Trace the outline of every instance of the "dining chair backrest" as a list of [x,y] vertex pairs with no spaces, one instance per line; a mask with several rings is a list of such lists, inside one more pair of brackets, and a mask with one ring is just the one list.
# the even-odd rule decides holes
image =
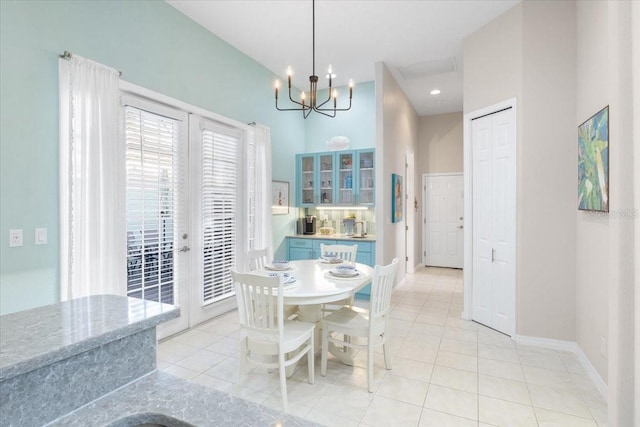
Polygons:
[[331,245],[321,244],[321,257],[328,256],[339,256],[342,260],[350,262],[356,262],[357,249],[357,245]]
[[369,319],[370,325],[389,314],[392,289],[394,284],[395,277],[398,264],[398,259],[394,258],[390,264],[384,266],[378,265],[375,266],[371,287],[369,314]]
[[283,312],[283,293],[281,289],[280,276],[271,277],[249,273],[239,273],[231,270],[237,300],[241,327],[249,331],[264,334],[280,335],[282,339],[283,327],[283,316],[277,314]]
[[248,266],[248,271],[255,271],[259,269],[264,268],[267,263],[268,255],[268,251],[265,247],[264,249],[257,249],[247,252]]

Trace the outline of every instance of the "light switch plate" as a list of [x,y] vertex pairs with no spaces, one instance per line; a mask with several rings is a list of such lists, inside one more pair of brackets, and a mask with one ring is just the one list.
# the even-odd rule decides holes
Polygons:
[[13,229],[9,230],[9,246],[12,247],[18,247],[23,246],[23,230],[21,229]]
[[47,244],[47,228],[36,228],[34,232],[34,244],[37,245],[42,245]]

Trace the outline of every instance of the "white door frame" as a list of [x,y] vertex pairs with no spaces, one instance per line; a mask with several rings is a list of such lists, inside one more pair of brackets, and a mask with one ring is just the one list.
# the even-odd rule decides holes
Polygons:
[[415,259],[415,234],[416,230],[414,230],[416,222],[415,219],[416,214],[412,198],[415,200],[415,183],[414,179],[415,175],[415,157],[413,152],[405,152],[405,168],[406,182],[405,205],[406,213],[405,236],[405,249],[406,273],[415,273],[416,260]]
[[[453,172],[451,173],[424,173],[421,180],[422,186],[422,197],[423,201],[422,212],[422,234],[421,238],[422,244],[422,249],[423,249],[421,258],[423,266],[426,266],[426,250],[428,243],[426,218],[427,214],[426,183],[427,178],[432,177],[457,176],[462,176],[464,181],[464,172]],[[466,197],[466,191],[463,194],[463,201]],[[467,243],[463,241],[463,247]]]
[[[465,114],[463,121],[463,159],[464,181],[464,216],[465,220],[464,235],[464,277],[463,282],[464,298],[462,318],[466,320],[472,320],[472,313],[473,301],[472,297],[473,289],[473,254],[472,250],[473,244],[473,216],[472,203],[473,199],[472,166],[472,135],[471,130],[472,120],[510,108],[513,112],[513,137],[516,142],[516,154],[513,159],[514,174],[517,178],[517,105],[516,98],[511,98],[496,104]],[[517,271],[517,224],[516,226],[513,249],[514,271]],[[509,335],[515,339],[516,333],[516,306],[514,297],[513,318],[513,325]],[[516,196],[513,201],[513,209],[516,209],[517,189],[516,184]],[[517,285],[515,291],[517,296]]]

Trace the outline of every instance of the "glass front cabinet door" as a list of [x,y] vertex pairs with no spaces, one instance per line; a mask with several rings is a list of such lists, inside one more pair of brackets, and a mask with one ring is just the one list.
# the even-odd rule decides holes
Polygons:
[[318,158],[313,154],[302,154],[297,156],[297,167],[298,171],[297,176],[299,180],[297,188],[297,206],[308,207],[314,206],[316,201],[315,198],[316,194],[315,187],[317,164],[316,159]]
[[353,151],[337,152],[338,182],[338,198],[337,203],[343,205],[353,205],[355,202],[355,181],[354,168],[355,160]]
[[357,169],[358,171],[356,203],[359,205],[363,205],[374,206],[375,183],[374,181],[375,177],[374,168],[375,163],[374,154],[374,150],[359,150],[356,152],[357,156]]
[[318,153],[319,175],[318,181],[319,187],[319,205],[334,205],[335,189],[335,163],[334,161],[335,157],[334,153]]

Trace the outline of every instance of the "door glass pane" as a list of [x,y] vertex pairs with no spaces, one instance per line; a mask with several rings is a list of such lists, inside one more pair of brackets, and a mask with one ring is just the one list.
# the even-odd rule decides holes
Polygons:
[[131,107],[125,107],[126,131],[126,176],[127,222],[127,296],[174,304],[174,251],[177,232],[176,228],[177,220],[179,165],[178,153],[179,131],[178,121]]
[[353,153],[343,153],[338,156],[339,174],[339,198],[338,203],[343,204],[349,204],[354,203],[353,196]]
[[320,155],[320,204],[334,204],[334,170],[333,161],[334,157],[333,154],[327,154],[325,155]]
[[303,204],[310,204],[314,203],[314,156],[303,156],[301,159],[301,173],[302,201]]
[[374,196],[374,156],[373,152],[361,152],[359,155],[359,203],[364,204],[372,204]]

